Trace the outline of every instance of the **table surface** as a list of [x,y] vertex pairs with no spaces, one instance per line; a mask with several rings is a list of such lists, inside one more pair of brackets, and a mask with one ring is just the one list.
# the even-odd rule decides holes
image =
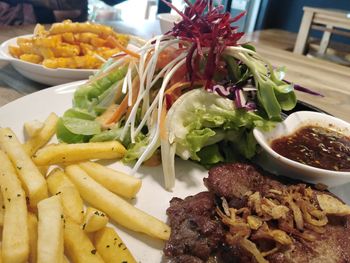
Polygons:
[[[286,42],[278,38],[278,31],[270,31],[255,32],[251,35],[246,36],[246,41],[251,41],[256,47],[258,52],[275,66],[285,66],[287,69],[286,79],[289,81],[311,89],[324,95],[324,97],[315,96],[297,91],[297,96],[299,100],[308,103],[344,120],[350,122],[350,68],[330,62],[295,54],[289,51],[281,49],[287,47]],[[9,71],[15,71],[4,62],[0,62],[0,73],[3,72],[0,78],[0,106],[12,101],[20,97],[43,88],[43,86],[30,82],[31,85],[17,81],[17,85],[11,85],[11,81],[6,80]],[[114,22],[109,24],[121,32],[134,34],[146,38],[151,37],[160,33],[160,29],[158,21],[145,21],[144,23],[126,24],[123,22]],[[0,43],[10,38],[21,35],[32,33],[34,26],[20,26],[18,27],[0,27]],[[275,36],[275,39],[267,38],[266,35]]]

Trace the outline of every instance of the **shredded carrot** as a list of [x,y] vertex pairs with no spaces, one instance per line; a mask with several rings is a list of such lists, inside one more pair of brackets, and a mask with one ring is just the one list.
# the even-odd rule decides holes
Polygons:
[[118,85],[117,90],[116,88],[116,92],[114,96],[113,102],[115,103],[121,98],[122,94],[122,89],[121,87],[123,83],[123,81],[119,81],[117,85]]
[[125,53],[129,55],[138,59],[140,58],[140,55],[128,49],[121,44],[120,43],[119,41],[114,38],[110,38],[109,40],[118,48]]
[[[90,79],[86,84],[90,84],[91,83],[99,80],[110,74],[110,72],[115,68],[113,65],[113,67],[108,70],[109,71],[104,72],[97,76]],[[125,63],[124,63],[118,66],[121,67],[122,67],[130,61],[126,60]]]
[[[111,117],[107,120],[105,124],[107,125],[118,122],[122,117],[123,115],[127,113],[129,114],[129,108],[131,112],[131,110],[132,106],[128,108],[128,102],[129,92],[123,99],[117,109]],[[136,101],[139,89],[139,78],[137,77],[135,77],[132,84],[133,93],[132,96],[132,105],[134,105]]]
[[114,104],[109,105],[107,109],[99,116],[95,119],[95,120],[101,124],[101,128],[104,130],[109,128],[112,126],[106,124],[106,119],[107,121],[110,117],[116,110],[118,106],[118,105]]
[[109,124],[118,122],[121,118],[126,112],[128,107],[128,94],[126,94],[122,101],[116,110],[110,118],[106,121],[106,125],[110,125]]
[[138,94],[139,92],[140,84],[139,77],[135,77],[132,84],[132,102],[127,111],[126,116],[127,118],[130,115],[131,111],[134,106],[137,99]]
[[[191,86],[191,82],[179,82],[177,83],[176,83],[169,88],[165,91],[165,94],[174,94],[174,92],[178,89],[183,90],[181,89],[187,88]],[[192,84],[194,85],[204,85],[204,81],[197,81]]]

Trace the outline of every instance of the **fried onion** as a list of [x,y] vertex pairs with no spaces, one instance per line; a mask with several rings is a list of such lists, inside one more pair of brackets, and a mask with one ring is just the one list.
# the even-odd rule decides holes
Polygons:
[[[257,262],[262,263],[268,262],[264,257],[278,252],[282,247],[291,246],[293,243],[293,238],[311,242],[317,240],[321,235],[325,233],[325,227],[328,222],[327,215],[345,216],[350,214],[350,207],[328,194],[316,194],[316,192],[304,184],[293,185],[280,189],[270,189],[263,197],[259,191],[246,193],[248,200],[245,207],[238,209],[230,208],[226,199],[222,198],[222,207],[223,211],[218,208],[216,210],[223,223],[229,227],[229,232],[226,236],[227,243],[233,246],[238,245],[252,254],[255,258]],[[260,240],[269,240],[274,242],[275,246],[267,251],[260,251],[256,242]]]

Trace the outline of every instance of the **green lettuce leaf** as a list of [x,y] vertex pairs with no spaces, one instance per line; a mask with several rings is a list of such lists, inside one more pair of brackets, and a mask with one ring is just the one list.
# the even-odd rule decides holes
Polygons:
[[200,159],[200,163],[205,166],[209,166],[209,167],[214,164],[215,164],[226,161],[225,160],[225,159],[221,152],[218,144],[213,144],[203,148],[198,152],[198,156]]
[[123,129],[122,127],[114,126],[112,129],[108,130],[106,130],[100,133],[93,136],[90,140],[90,142],[97,142],[112,141],[116,140],[120,141],[126,148],[131,143],[130,136],[130,132],[129,132],[125,135],[123,139],[121,139],[121,137]]
[[69,131],[65,126],[61,117],[58,121],[57,124],[57,128],[56,135],[59,142],[70,143],[81,143],[86,142],[89,140],[90,136],[86,136],[79,134],[75,134]]
[[[170,137],[174,136],[173,140],[176,144],[176,152],[181,158],[194,160],[206,165],[233,159],[233,155],[228,155],[222,147],[221,142],[229,142],[230,150],[248,159],[254,157],[256,150],[256,142],[252,132],[255,127],[260,127],[267,130],[274,126],[273,122],[267,120],[255,113],[241,109],[236,109],[232,101],[213,93],[209,93],[203,89],[197,89],[188,92],[181,96],[173,105],[167,116],[167,126],[170,133]],[[226,148],[229,143],[225,143]]]
[[126,162],[131,162],[136,160],[140,157],[147,147],[149,143],[149,138],[141,133],[136,137],[135,143],[131,143],[127,148],[127,152],[123,158],[123,161]]
[[63,116],[66,117],[76,118],[86,120],[94,120],[96,117],[96,115],[90,113],[85,110],[81,109],[73,108],[66,111]]
[[101,128],[99,123],[95,121],[69,117],[61,117],[58,122],[57,129],[57,137],[60,141],[68,143],[72,143],[87,142],[91,137],[93,135],[97,134],[101,132]]
[[127,70],[126,66],[122,67],[118,67],[117,69],[103,77],[96,80],[88,83],[81,86],[75,91],[73,101],[73,106],[76,108],[85,109],[89,111],[91,110],[91,107],[98,104],[98,97],[119,80],[123,79],[126,74]]

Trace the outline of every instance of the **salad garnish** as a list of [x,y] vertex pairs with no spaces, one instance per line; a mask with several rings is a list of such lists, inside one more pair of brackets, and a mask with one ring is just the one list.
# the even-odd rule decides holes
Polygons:
[[296,97],[293,84],[284,81],[284,68],[275,68],[258,54],[252,45],[238,43],[243,33],[237,32],[237,27],[230,25],[240,18],[243,14],[231,19],[229,13],[222,12],[222,6],[214,7],[212,1],[200,0],[193,5],[186,1],[188,5],[183,13],[173,7],[182,17],[182,21],[174,24],[174,28],[166,34],[157,36],[145,42],[131,38],[134,44],[107,61],[97,74],[75,91],[73,102],[73,108],[68,110],[59,121],[57,136],[59,140],[70,143],[97,141],[119,140],[128,149],[123,161],[135,161],[133,173],[146,161],[156,155],[161,154],[166,189],[172,189],[175,182],[175,170],[174,159],[176,155],[185,160],[190,159],[208,167],[221,162],[229,162],[239,158],[252,158],[256,152],[256,142],[251,131],[256,127],[271,129],[276,121],[281,121],[281,110],[291,110],[296,104]]

